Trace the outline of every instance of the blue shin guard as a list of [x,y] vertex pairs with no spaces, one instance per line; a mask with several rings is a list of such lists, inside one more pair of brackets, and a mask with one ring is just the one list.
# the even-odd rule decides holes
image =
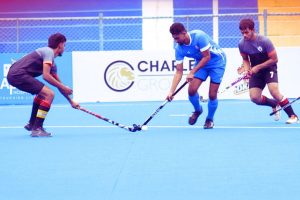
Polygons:
[[189,100],[193,106],[195,111],[203,112],[202,111],[202,106],[200,104],[199,95],[197,92],[195,95],[191,96],[189,94]]
[[206,119],[212,120],[213,121],[214,116],[218,106],[218,99],[214,99],[216,100],[209,100],[208,103],[208,114]]

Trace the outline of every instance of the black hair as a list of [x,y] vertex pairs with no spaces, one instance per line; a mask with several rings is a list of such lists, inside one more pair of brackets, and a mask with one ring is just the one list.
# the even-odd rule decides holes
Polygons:
[[240,22],[239,27],[240,30],[244,30],[248,28],[250,30],[254,30],[254,26],[255,26],[253,19],[247,18],[246,19],[242,19]]
[[60,43],[65,42],[66,42],[67,39],[66,38],[63,34],[59,33],[54,33],[56,34],[52,34],[48,39],[48,47],[52,48],[53,49],[57,48]]
[[169,30],[172,35],[176,35],[182,33],[182,32],[186,32],[186,30],[183,24],[181,23],[174,23],[170,26],[170,30]]

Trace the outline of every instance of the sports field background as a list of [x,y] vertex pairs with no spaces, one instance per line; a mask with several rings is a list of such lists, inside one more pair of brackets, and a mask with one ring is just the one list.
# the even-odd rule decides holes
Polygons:
[[[300,196],[299,188],[300,168],[300,129],[299,124],[288,125],[284,123],[287,118],[284,113],[281,120],[276,122],[269,115],[270,109],[263,107],[259,107],[248,101],[224,101],[219,102],[219,109],[215,118],[215,129],[205,131],[202,127],[206,114],[206,103],[202,103],[205,110],[195,126],[188,126],[187,121],[188,116],[192,110],[189,101],[175,101],[168,104],[150,121],[148,131],[132,133],[78,110],[74,110],[67,105],[53,106],[49,114],[45,127],[54,134],[52,138],[31,138],[23,126],[29,116],[30,106],[0,106],[0,164],[0,198],[13,200],[26,199],[55,199],[59,200],[72,199],[109,199],[128,199],[132,200],[147,199],[151,200],[182,199],[230,200],[249,199],[264,200],[268,199],[277,200],[297,200]],[[141,102],[139,103],[116,103],[82,104],[87,108],[104,116],[126,125],[141,124],[155,111],[162,102]],[[299,102],[294,104],[294,109],[299,111],[300,106]]]
[[[71,6],[68,0],[53,1],[45,0],[40,3],[32,0],[22,2],[10,1],[0,2],[0,84],[0,200],[83,200],[119,200],[123,199],[138,200],[200,200],[300,200],[300,124],[286,125],[287,116],[282,112],[282,119],[276,122],[269,116],[270,108],[255,105],[248,100],[220,100],[214,121],[215,128],[207,131],[202,128],[207,112],[207,103],[203,103],[204,112],[194,127],[187,124],[189,116],[193,110],[188,100],[176,100],[168,104],[149,122],[148,131],[131,133],[81,111],[71,108],[58,92],[54,103],[45,122],[45,128],[54,135],[50,138],[31,138],[23,127],[28,120],[31,110],[31,99],[24,101],[27,95],[11,94],[10,88],[6,84],[6,71],[11,60],[46,44],[48,36],[54,32],[60,31],[66,34],[68,41],[65,55],[57,62],[62,65],[61,77],[67,85],[72,86],[72,51],[126,51],[143,49],[143,4],[146,0],[117,1],[99,0],[73,1]],[[222,47],[234,49],[241,36],[236,26],[241,17],[253,17],[258,25],[260,33],[267,35],[277,47],[293,49],[300,46],[300,14],[300,1],[254,0],[245,1],[235,0],[219,0],[218,40]],[[126,125],[141,124],[162,104],[165,96],[161,96],[162,101],[132,102],[82,102],[81,106],[110,119]],[[158,0],[153,3],[169,2],[173,4],[172,16],[174,21],[184,21],[189,29],[200,28],[213,35],[214,31],[212,14],[213,8],[211,0],[197,1],[176,0],[170,1]],[[292,64],[280,66],[280,73],[284,80],[280,79],[281,87],[290,85],[292,91],[297,89],[297,78],[291,78],[299,73],[290,71],[298,62],[293,62],[294,56],[280,56],[280,61],[289,60]],[[300,112],[300,100],[292,105],[298,116]],[[85,17],[95,17],[91,19],[82,19]],[[54,20],[58,17],[67,18]],[[210,16],[196,16],[206,14]],[[34,20],[23,19],[28,17]]]

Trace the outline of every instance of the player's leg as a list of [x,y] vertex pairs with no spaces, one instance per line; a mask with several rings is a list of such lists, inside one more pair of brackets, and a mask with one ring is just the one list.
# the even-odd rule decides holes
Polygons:
[[44,118],[46,115],[49,109],[54,97],[54,92],[52,91],[46,86],[41,82],[30,75],[29,74],[15,75],[11,75],[11,73],[8,79],[9,79],[10,84],[17,88],[21,90],[32,94],[36,96],[33,103],[33,106],[30,119],[30,124],[28,127],[26,124],[25,128],[31,130],[32,132],[31,136],[50,136],[51,134],[46,132],[42,127],[42,126],[44,119],[38,119],[40,118]]
[[35,137],[42,136],[51,136],[51,133],[46,132],[43,126],[44,121],[50,109],[54,96],[54,92],[48,87],[44,85],[40,92],[39,92],[37,96],[39,99],[40,100],[39,103],[38,109],[36,114],[36,118],[32,128],[32,132],[31,136]]
[[208,112],[203,128],[205,129],[209,129],[213,128],[214,124],[214,116],[216,111],[218,107],[218,100],[217,96],[218,94],[218,90],[224,74],[225,70],[225,62],[223,66],[218,66],[210,68],[209,71],[210,81],[209,92],[208,108]]
[[274,108],[276,108],[278,101],[274,99],[271,99],[263,95],[262,96],[262,92],[267,83],[266,77],[270,73],[266,72],[262,72],[262,73],[255,74],[250,78],[249,83],[249,92],[251,101],[258,105],[267,106]]
[[200,104],[200,97],[198,93],[198,89],[202,83],[203,81],[197,78],[195,78],[190,82],[188,90],[188,94],[189,100],[193,106],[194,110],[194,111],[190,117],[189,116],[189,121],[188,121],[190,125],[194,125],[199,117],[203,111],[202,107]]
[[[281,94],[279,90],[278,83],[276,82],[271,82],[273,83],[268,83],[268,87],[271,95],[278,101],[280,106],[282,107],[288,104],[289,104],[289,100]],[[288,116],[290,118],[285,122],[289,124],[296,123],[299,121],[298,117],[295,113],[291,105],[287,107],[284,110]]]
[[30,118],[28,124],[25,125],[24,128],[29,131],[31,131],[36,118],[37,113],[40,103],[41,99],[36,95],[34,98],[32,106],[32,109]]
[[208,113],[203,127],[204,129],[208,129],[213,128],[214,124],[214,116],[216,111],[218,107],[218,103],[217,92],[219,88],[220,83],[215,83],[211,82],[209,88],[209,98],[207,106],[208,108]]

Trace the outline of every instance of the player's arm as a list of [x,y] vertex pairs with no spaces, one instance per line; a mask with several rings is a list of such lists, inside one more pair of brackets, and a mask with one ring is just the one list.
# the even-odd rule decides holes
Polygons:
[[[63,93],[59,90],[64,97],[66,98],[73,108],[80,108],[80,105],[76,102],[72,100],[70,96],[65,94],[66,93]],[[51,73],[51,74],[57,81],[61,83],[61,81],[57,73]]]
[[176,67],[176,71],[173,78],[171,87],[166,99],[170,101],[174,100],[172,96],[178,85],[182,78],[183,74],[183,60],[182,62],[177,64]]
[[195,67],[191,70],[190,71],[190,72],[187,76],[187,80],[188,82],[192,81],[192,80],[194,77],[194,75],[196,72],[207,64],[211,58],[210,50],[208,48],[207,50],[201,51],[199,52],[202,54],[202,58],[201,59]]
[[255,66],[253,66],[252,73],[257,73],[259,71],[275,64],[279,61],[278,60],[277,54],[275,49],[272,50],[272,51],[268,53],[268,57],[269,59],[262,63]]
[[249,60],[249,59],[248,55],[244,53],[240,53],[241,56],[243,61],[242,66],[237,69],[239,70],[237,70],[239,74],[241,74],[245,72],[246,73],[248,73],[250,71],[251,67]]
[[65,86],[59,81],[54,78],[51,74],[51,70],[52,64],[47,62],[44,62],[43,65],[43,79],[47,81],[50,84],[56,87],[60,90],[67,92],[65,93],[69,93],[71,94],[72,92],[68,90],[66,86]]

